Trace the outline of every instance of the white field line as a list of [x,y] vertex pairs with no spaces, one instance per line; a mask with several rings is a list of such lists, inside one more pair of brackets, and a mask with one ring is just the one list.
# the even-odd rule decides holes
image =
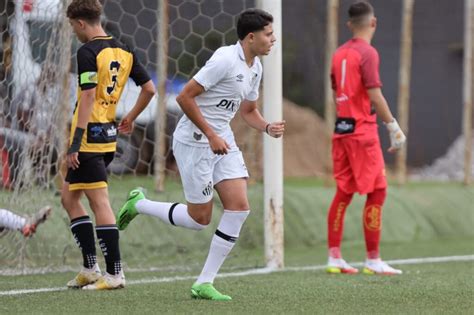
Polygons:
[[[267,274],[278,272],[290,272],[313,271],[324,270],[327,265],[315,265],[313,266],[287,267],[282,269],[262,268],[254,269],[238,272],[223,273],[216,276],[219,278],[240,277],[245,276]],[[465,255],[463,256],[455,256],[433,257],[392,260],[385,261],[388,263],[395,265],[426,264],[429,263],[457,262],[470,261],[474,261],[474,255]],[[155,283],[165,283],[181,281],[188,281],[196,279],[196,275],[191,276],[180,276],[140,279],[127,281],[127,285],[131,285]],[[55,292],[68,290],[66,287],[54,287],[50,288],[26,289],[15,290],[0,291],[0,296],[11,296],[47,292]],[[363,266],[364,262],[350,263],[354,266]]]

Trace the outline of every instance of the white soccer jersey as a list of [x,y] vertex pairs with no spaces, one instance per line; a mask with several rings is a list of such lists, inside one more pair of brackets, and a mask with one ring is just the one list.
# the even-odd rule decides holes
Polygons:
[[[196,102],[199,107],[202,114],[212,129],[233,148],[236,148],[234,136],[229,123],[239,109],[242,100],[247,100],[254,101],[258,99],[258,92],[262,74],[262,66],[258,57],[255,57],[252,67],[247,65],[241,44],[238,41],[235,45],[220,47],[212,56],[194,77],[193,79],[205,88],[205,92],[195,98]],[[193,146],[208,146],[208,140],[202,132],[189,119],[186,115],[183,115],[177,125],[174,135],[175,140]]]

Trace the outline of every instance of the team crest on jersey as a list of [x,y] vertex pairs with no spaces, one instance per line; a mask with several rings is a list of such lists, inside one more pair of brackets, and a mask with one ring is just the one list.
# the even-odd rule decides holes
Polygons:
[[235,81],[239,82],[243,82],[244,76],[243,74],[240,74],[236,76],[237,80]]

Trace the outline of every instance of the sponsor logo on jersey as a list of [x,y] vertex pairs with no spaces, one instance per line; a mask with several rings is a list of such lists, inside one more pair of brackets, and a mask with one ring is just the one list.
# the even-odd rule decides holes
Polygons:
[[237,80],[235,81],[239,82],[243,82],[244,76],[243,74],[240,74],[236,76]]
[[115,123],[111,122],[112,123],[88,123],[87,132],[87,143],[108,143],[115,142],[117,137],[117,131]]
[[235,100],[229,100],[223,99],[215,106],[218,108],[231,111],[232,112],[233,112],[237,111],[239,103]]
[[102,128],[101,126],[94,126],[90,128],[91,134],[91,136],[95,138],[96,137],[100,137],[103,129]]
[[346,134],[353,133],[355,130],[355,126],[356,122],[354,118],[343,118],[339,117],[336,119],[335,126],[335,131],[333,131],[337,134]]
[[116,127],[112,125],[112,126],[107,129],[106,132],[108,137],[115,137],[117,135],[117,131]]
[[343,93],[342,94],[336,97],[336,102],[339,102],[337,103],[347,101],[349,100],[349,97]]

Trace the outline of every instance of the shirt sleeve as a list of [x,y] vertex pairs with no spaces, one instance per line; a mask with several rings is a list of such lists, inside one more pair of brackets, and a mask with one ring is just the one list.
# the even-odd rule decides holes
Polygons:
[[214,86],[225,77],[229,68],[230,68],[229,63],[223,55],[217,51],[214,54],[198,72],[193,78],[197,82],[207,91]]
[[81,90],[85,90],[95,88],[98,82],[97,72],[97,68],[96,55],[92,50],[86,47],[81,47],[77,53],[78,77],[78,83]]
[[133,57],[133,63],[132,68],[130,74],[130,76],[137,86],[140,86],[151,80],[151,79],[148,73],[145,69],[141,64],[138,59],[134,53],[132,53]]
[[379,72],[379,55],[375,49],[368,49],[365,54],[362,55],[361,65],[361,69],[362,79],[364,85],[367,89],[374,88],[382,87],[382,83],[380,79]]

